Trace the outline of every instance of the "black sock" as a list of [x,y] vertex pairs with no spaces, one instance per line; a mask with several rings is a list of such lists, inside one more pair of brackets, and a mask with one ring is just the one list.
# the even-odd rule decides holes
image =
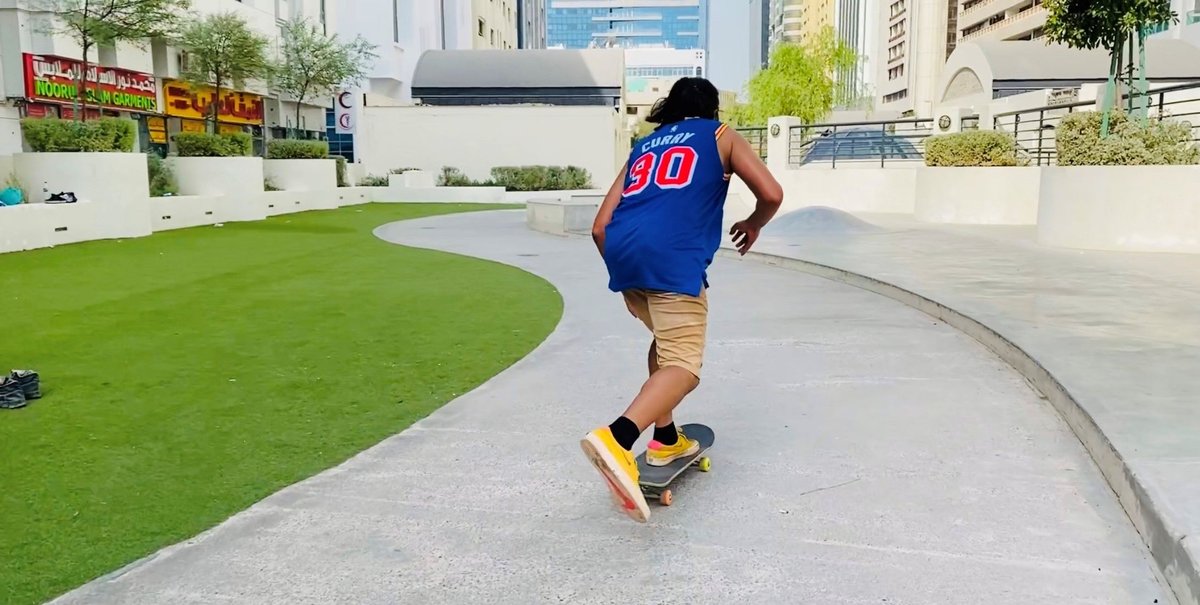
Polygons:
[[664,427],[660,427],[656,426],[654,430],[654,439],[667,446],[676,444],[678,439],[678,433],[675,425],[673,422]]
[[641,433],[636,424],[631,420],[623,416],[608,425],[615,439],[620,446],[627,450],[631,450]]

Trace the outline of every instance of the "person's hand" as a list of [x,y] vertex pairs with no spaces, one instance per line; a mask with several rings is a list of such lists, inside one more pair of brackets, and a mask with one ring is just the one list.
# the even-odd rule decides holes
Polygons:
[[731,228],[730,233],[732,240],[740,255],[745,255],[751,248],[759,237],[761,227],[755,223],[747,219],[736,223]]

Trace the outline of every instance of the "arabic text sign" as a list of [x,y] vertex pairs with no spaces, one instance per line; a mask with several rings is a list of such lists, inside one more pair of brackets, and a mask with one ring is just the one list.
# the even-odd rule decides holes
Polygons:
[[[86,74],[87,104],[134,112],[157,112],[157,89],[154,75],[108,67],[89,65]],[[37,55],[25,53],[24,59],[26,95],[29,99],[62,103],[74,103],[77,97],[79,73],[84,69],[80,61],[48,55]]]
[[[213,93],[212,87],[193,88],[182,82],[172,81],[164,84],[164,93],[165,113],[169,116],[191,119],[204,119],[210,116]],[[237,124],[262,125],[264,117],[264,103],[262,97],[254,94],[234,91],[221,90],[218,122]]]

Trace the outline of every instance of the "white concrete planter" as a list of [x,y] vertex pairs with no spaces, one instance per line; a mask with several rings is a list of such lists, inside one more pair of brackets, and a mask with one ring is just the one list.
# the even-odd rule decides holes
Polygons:
[[531,200],[526,203],[526,223],[533,230],[559,235],[590,233],[600,204],[593,196],[576,196],[570,200],[564,201],[555,199]]
[[0,252],[12,252],[96,240],[150,236],[151,228],[147,199],[128,202],[106,202],[86,201],[69,204],[53,204],[35,203],[0,209]]
[[267,217],[260,204],[252,203],[243,198],[227,196],[170,196],[150,198],[150,215],[154,231],[159,231],[231,222],[260,220]]
[[1038,218],[1038,241],[1045,245],[1082,249],[1154,252],[1200,253],[1200,170],[1200,166],[1089,166],[1085,167],[1047,167],[1042,170],[1041,191]]
[[316,159],[265,159],[263,163],[263,173],[265,180],[270,182],[276,188],[287,191],[308,191],[333,189],[337,187],[336,160]]
[[265,192],[257,194],[258,204],[262,211],[268,216],[275,216],[312,210],[333,209],[337,208],[340,200],[336,188],[322,191],[279,191]]
[[885,168],[848,167],[832,169],[828,167],[812,167],[808,168],[779,170],[774,173],[784,189],[784,201],[781,214],[809,206],[825,206],[849,212],[870,213],[889,213],[912,214],[915,208],[916,169],[911,167]]
[[921,221],[933,223],[995,225],[1036,225],[1038,211],[1041,171],[1040,167],[928,167],[916,170],[915,217]]
[[135,153],[64,153],[19,153],[12,156],[12,169],[32,203],[45,201],[49,193],[74,192],[79,199],[99,203],[129,202],[148,199],[149,195],[147,163],[145,154]]
[[418,170],[412,170],[399,174],[388,174],[388,182],[390,187],[417,188],[431,188],[436,186],[436,176],[433,172]]
[[172,157],[167,159],[174,173],[180,195],[189,196],[214,196],[218,195],[245,196],[249,194],[258,194],[264,192],[263,159],[256,157]]

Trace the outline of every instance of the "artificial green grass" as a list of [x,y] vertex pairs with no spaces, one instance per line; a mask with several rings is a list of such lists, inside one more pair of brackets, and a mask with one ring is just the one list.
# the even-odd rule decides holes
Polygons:
[[518,360],[545,338],[561,316],[562,300],[550,284],[516,269],[473,259],[386,244],[370,235],[373,228],[386,222],[480,207],[437,205],[371,205],[167,233],[121,242],[96,242],[0,256],[0,302],[5,320],[0,342],[0,366],[40,370],[45,398],[20,411],[0,411],[0,603],[38,603],[214,525],[277,490],[338,463],[404,428]]

